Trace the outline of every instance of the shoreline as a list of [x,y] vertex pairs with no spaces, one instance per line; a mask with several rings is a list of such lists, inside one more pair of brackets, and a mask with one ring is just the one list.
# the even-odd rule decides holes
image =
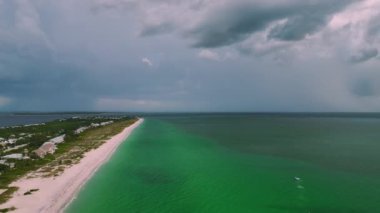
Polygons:
[[[19,187],[19,188],[7,202],[0,205],[0,209],[13,207],[17,208],[13,212],[17,212],[21,213],[26,212],[63,212],[66,207],[73,201],[80,190],[83,186],[104,163],[107,162],[118,147],[133,131],[137,127],[145,120],[140,118],[136,122],[126,128],[121,132],[113,136],[99,147],[86,153],[79,163],[68,168],[60,175],[56,177],[51,177],[43,178],[39,177],[26,179],[22,178],[9,185]],[[37,189],[39,190],[29,195],[24,195],[24,193],[32,189]]]

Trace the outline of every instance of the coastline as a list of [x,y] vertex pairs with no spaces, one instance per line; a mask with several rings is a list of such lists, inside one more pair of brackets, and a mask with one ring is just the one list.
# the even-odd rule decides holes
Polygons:
[[[12,212],[63,212],[65,208],[75,197],[83,185],[90,179],[100,166],[104,164],[112,155],[117,148],[132,132],[136,128],[144,121],[140,118],[138,121],[127,127],[121,132],[108,140],[99,147],[86,153],[79,163],[67,169],[60,175],[56,177],[39,178],[20,179],[11,184],[11,186],[15,186],[20,188],[13,194],[12,198],[5,203],[0,205],[0,209],[13,207],[17,208]],[[24,195],[24,193],[32,189],[37,189],[39,190],[29,195]]]

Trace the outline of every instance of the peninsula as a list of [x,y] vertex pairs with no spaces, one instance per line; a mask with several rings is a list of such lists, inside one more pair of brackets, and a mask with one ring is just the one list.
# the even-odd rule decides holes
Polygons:
[[103,117],[96,117],[80,118],[75,117],[68,119],[63,119],[41,124],[10,127],[0,129],[1,144],[0,161],[1,168],[0,193],[0,212],[60,212],[75,196],[81,187],[112,154],[115,150],[143,120],[138,118],[126,117],[109,118]]

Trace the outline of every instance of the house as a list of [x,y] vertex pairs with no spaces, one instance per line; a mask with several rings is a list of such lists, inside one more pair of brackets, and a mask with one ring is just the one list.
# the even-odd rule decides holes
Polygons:
[[13,144],[17,142],[17,139],[15,138],[8,138],[10,139],[3,141],[7,144]]
[[91,127],[99,127],[100,125],[101,124],[95,123],[91,123]]
[[108,125],[113,123],[113,121],[106,121],[108,122],[103,122],[99,124],[102,126]]
[[42,158],[47,154],[53,154],[56,150],[57,148],[55,144],[51,142],[45,142],[45,143],[40,146],[42,147],[40,147],[36,150],[33,152],[36,154],[41,158]]
[[108,122],[95,123],[91,123],[91,127],[96,127],[108,125],[113,123],[113,121],[106,121]]
[[11,169],[15,167],[15,163],[13,162],[9,163],[5,160],[0,160],[0,164],[5,165],[10,167]]
[[85,127],[81,127],[75,130],[74,132],[75,134],[79,134],[90,128],[89,126]]
[[22,148],[28,145],[29,144],[23,144],[21,145],[15,146],[4,150],[4,152],[8,152],[14,150]]
[[65,134],[58,136],[49,140],[48,142],[53,142],[51,143],[58,144],[64,142],[64,140]]
[[15,154],[11,154],[3,156],[0,158],[7,159],[15,159],[19,160],[23,159],[23,154],[19,153],[13,153]]

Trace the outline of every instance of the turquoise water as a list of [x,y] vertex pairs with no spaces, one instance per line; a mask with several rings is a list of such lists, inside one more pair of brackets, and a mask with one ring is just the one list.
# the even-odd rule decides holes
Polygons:
[[119,148],[109,161],[100,169],[81,191],[78,196],[68,208],[66,212],[233,212],[380,212],[380,158],[378,154],[380,150],[380,120],[368,118],[346,117],[267,116],[247,115],[208,115],[198,116],[187,116],[148,117]]

